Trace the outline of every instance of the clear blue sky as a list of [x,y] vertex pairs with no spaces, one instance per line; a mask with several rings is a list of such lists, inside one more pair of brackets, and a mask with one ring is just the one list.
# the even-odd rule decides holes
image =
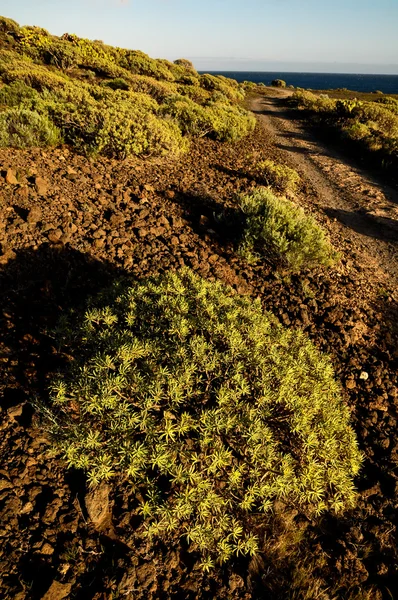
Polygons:
[[102,39],[105,43],[142,50],[153,56],[171,59],[182,57],[190,58],[198,69],[265,70],[324,70],[339,72],[398,73],[398,0],[0,0],[0,14],[14,19],[21,24],[39,25],[58,35],[67,32],[92,39]]

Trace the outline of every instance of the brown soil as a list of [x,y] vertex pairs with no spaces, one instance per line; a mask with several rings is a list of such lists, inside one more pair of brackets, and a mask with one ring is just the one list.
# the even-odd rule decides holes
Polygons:
[[[396,209],[394,192],[362,173],[360,168],[325,147],[280,108],[276,96],[252,100],[261,124],[253,135],[238,144],[224,145],[203,139],[193,143],[190,154],[181,160],[88,160],[64,147],[54,150],[0,150],[0,262],[1,316],[0,357],[1,427],[0,512],[0,584],[4,599],[104,599],[122,597],[137,599],[220,599],[289,598],[295,560],[274,560],[265,537],[262,556],[256,561],[237,560],[210,575],[202,575],[195,554],[171,538],[169,545],[148,546],[135,537],[137,499],[125,484],[116,484],[93,493],[87,490],[84,474],[67,470],[59,457],[49,453],[50,442],[40,426],[31,403],[38,397],[45,400],[48,380],[66,361],[52,332],[60,316],[71,309],[79,310],[88,297],[122,273],[140,277],[186,264],[207,278],[218,278],[262,301],[286,326],[303,328],[319,348],[330,353],[352,415],[366,464],[356,483],[360,492],[358,508],[341,518],[327,516],[314,521],[294,516],[294,527],[301,528],[316,578],[324,589],[339,588],[332,598],[347,598],[358,589],[371,590],[371,598],[392,598],[398,583],[397,566],[398,443],[396,438],[398,401]],[[235,215],[234,193],[254,188],[252,161],[266,157],[285,162],[299,171],[304,181],[297,200],[325,226],[343,257],[338,268],[286,277],[277,274],[271,263],[252,268],[235,255],[238,230],[227,226],[219,214]],[[299,588],[297,599],[306,597]]]

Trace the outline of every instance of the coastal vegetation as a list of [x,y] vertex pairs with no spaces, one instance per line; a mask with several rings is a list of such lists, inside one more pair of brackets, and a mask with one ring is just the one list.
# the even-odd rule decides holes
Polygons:
[[[99,41],[92,41],[69,34],[59,37],[53,36],[40,27],[19,27],[15,22],[2,18],[0,32],[4,46],[0,59],[0,144],[23,148],[32,145],[50,145],[65,142],[88,154],[103,154],[111,157],[124,158],[129,155],[175,155],[185,152],[189,146],[189,138],[204,135],[220,141],[235,141],[248,134],[255,126],[255,118],[239,105],[245,95],[244,87],[233,80],[212,75],[198,75],[191,62],[181,58],[173,63],[166,60],[153,59],[142,52],[108,46]],[[15,113],[15,106],[23,113]]]
[[288,100],[290,105],[304,111],[312,117],[319,125],[351,143],[366,155],[372,158],[373,162],[377,163],[386,169],[395,170],[398,165],[398,98],[386,96],[376,97],[374,101],[360,100],[356,98],[348,99],[331,98],[326,94],[316,94],[310,91],[298,90]]
[[264,188],[259,188],[251,194],[241,196],[239,201],[241,209],[245,217],[244,231],[239,250],[242,255],[251,262],[255,262],[266,256],[273,257],[275,262],[292,271],[298,271],[304,268],[309,268],[319,265],[330,266],[339,258],[326,236],[324,231],[311,216],[306,215],[303,209],[284,197],[278,197],[271,190]]
[[139,511],[143,519],[142,534],[151,538],[184,537],[202,556],[202,567],[207,570],[239,554],[254,555],[259,551],[259,538],[250,525],[253,513],[264,514],[263,523],[271,516],[277,500],[314,515],[329,509],[338,513],[356,504],[352,478],[360,468],[361,458],[329,359],[321,355],[302,333],[282,328],[270,314],[263,313],[260,302],[239,295],[219,283],[210,283],[186,269],[135,283],[117,283],[92,300],[82,322],[69,323],[64,334],[74,358],[72,370],[52,383],[53,406],[48,425],[69,466],[87,471],[91,485],[117,477],[127,478],[132,489],[143,497]]
[[[296,122],[297,112],[285,110],[286,83],[279,79],[270,87],[197,72],[190,60],[180,58],[172,62],[68,34],[58,37],[39,27],[20,27],[15,21],[0,17],[0,287],[2,291],[0,380],[2,431],[0,448],[6,461],[0,473],[0,518],[5,541],[0,550],[0,584],[6,600],[91,597],[176,600],[262,599],[379,600],[393,588],[396,553],[396,418],[392,409],[397,390],[396,298],[387,277],[372,276],[374,263],[389,273],[394,241],[383,232],[395,226],[393,209],[386,218],[361,212],[371,198],[381,199],[381,190],[330,156],[319,182],[311,168],[314,155]],[[335,98],[299,90],[289,100],[293,108],[374,156],[387,157],[388,141],[396,136],[397,100],[379,93],[372,101],[345,97]],[[349,181],[358,191],[352,214],[340,189]],[[362,232],[350,232],[363,217],[370,237],[362,246]],[[273,110],[263,110],[269,94]]]

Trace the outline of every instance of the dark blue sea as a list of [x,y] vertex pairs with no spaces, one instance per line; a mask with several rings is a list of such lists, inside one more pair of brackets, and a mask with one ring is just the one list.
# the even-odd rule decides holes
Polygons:
[[278,72],[257,72],[235,71],[211,71],[212,74],[223,75],[235,79],[239,82],[248,81],[269,85],[273,79],[283,79],[287,84],[307,89],[324,90],[340,89],[345,88],[349,90],[361,92],[370,92],[381,91],[386,94],[398,94],[398,75],[362,74],[314,73]]

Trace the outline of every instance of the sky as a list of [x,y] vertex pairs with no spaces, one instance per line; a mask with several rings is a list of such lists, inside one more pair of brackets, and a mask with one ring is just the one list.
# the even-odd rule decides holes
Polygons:
[[165,58],[172,60],[183,57],[192,60],[198,70],[300,71],[398,74],[398,0],[11,0],[0,0],[0,14],[12,18],[21,24],[40,25],[57,36],[67,32],[91,39],[100,39],[109,44],[143,51],[155,58]]

